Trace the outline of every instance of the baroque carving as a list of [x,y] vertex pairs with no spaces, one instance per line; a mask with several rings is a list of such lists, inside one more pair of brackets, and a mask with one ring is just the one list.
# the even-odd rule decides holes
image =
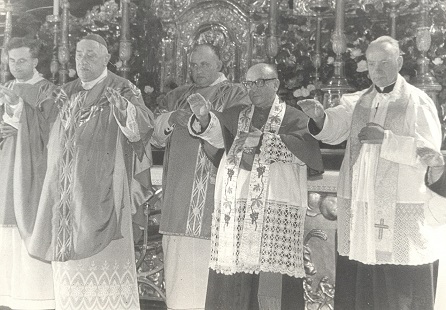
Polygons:
[[246,9],[248,5],[247,1],[236,2],[228,0],[223,1],[209,0],[200,1],[184,0],[171,0],[167,1],[155,1],[153,5],[156,13],[162,20],[163,26],[167,31],[167,36],[163,41],[162,52],[162,79],[161,84],[164,86],[174,81],[177,85],[189,82],[188,65],[188,56],[192,47],[197,43],[209,43],[219,47],[224,65],[224,71],[230,80],[237,81],[244,75],[251,63],[251,19]]

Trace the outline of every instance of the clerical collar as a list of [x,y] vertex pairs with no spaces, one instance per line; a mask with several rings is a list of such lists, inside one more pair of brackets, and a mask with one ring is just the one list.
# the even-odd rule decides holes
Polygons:
[[20,81],[16,79],[16,83],[21,84],[29,84],[33,85],[40,81],[44,79],[39,72],[35,69],[34,70],[33,77],[26,81]]
[[379,87],[375,85],[375,89],[379,92],[377,93],[389,93],[393,91],[394,87],[395,87],[396,81],[395,82],[383,88]]
[[211,84],[208,86],[213,86],[218,84],[228,79],[226,77],[222,72],[218,72],[218,78]]
[[81,83],[82,87],[86,90],[89,90],[93,88],[93,87],[104,79],[106,78],[107,74],[107,68],[105,68],[101,75],[99,77],[94,80],[86,82],[81,81]]

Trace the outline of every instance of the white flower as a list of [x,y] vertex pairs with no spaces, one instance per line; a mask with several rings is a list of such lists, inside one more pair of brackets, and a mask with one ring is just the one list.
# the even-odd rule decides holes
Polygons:
[[302,88],[302,96],[304,97],[308,97],[310,95],[310,91],[306,88],[302,87],[301,90]]
[[440,65],[443,64],[443,60],[440,58],[439,57],[435,58],[432,62],[436,65]]
[[331,56],[327,58],[327,64],[333,64],[334,62],[334,57],[331,57]]
[[302,96],[302,91],[301,89],[297,89],[293,92],[293,96],[297,98],[298,97],[302,97],[303,95]]
[[355,58],[363,55],[362,51],[358,48],[353,48],[355,49],[351,49],[351,51],[349,52],[351,52],[350,56],[351,58]]
[[76,70],[71,68],[70,70],[69,68],[68,74],[70,78],[73,78],[76,74],[77,73]]
[[121,68],[122,66],[122,61],[120,60],[115,63],[116,68]]
[[307,87],[307,90],[310,91],[310,92],[315,90],[316,89],[315,85],[311,84],[310,83]]
[[359,72],[363,72],[368,71],[367,62],[364,60],[362,60],[357,63],[357,67],[356,71]]
[[154,90],[154,88],[149,85],[146,85],[144,88],[144,92],[147,94],[152,93]]

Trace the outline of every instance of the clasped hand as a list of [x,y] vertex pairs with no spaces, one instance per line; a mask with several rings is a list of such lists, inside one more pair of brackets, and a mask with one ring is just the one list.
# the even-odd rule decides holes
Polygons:
[[262,137],[263,132],[256,128],[252,128],[250,132],[246,133],[240,133],[240,137],[243,141],[244,139],[244,147],[249,148],[254,148],[258,146],[260,141],[261,135]]
[[358,135],[358,137],[361,143],[376,144],[382,144],[382,142],[384,138],[384,129],[381,125],[374,123],[367,123],[365,127],[362,128]]

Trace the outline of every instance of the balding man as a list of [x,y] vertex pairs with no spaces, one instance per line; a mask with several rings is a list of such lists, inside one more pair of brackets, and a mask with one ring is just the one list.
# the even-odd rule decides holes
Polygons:
[[[53,262],[56,309],[140,309],[130,215],[134,204],[142,203],[147,193],[142,185],[148,185],[149,179],[141,179],[138,173],[150,167],[150,149],[144,150],[153,128],[152,114],[145,106],[139,90],[127,80],[107,71],[107,64],[110,58],[105,40],[98,35],[88,35],[79,41],[76,47],[76,67],[79,78],[62,86],[56,93],[56,103],[60,109],[50,132],[48,147],[48,166],[34,223],[23,235],[30,255]],[[134,197],[141,197],[140,202]]]
[[205,140],[214,146],[225,150],[217,173],[212,231],[210,272],[207,296],[206,309],[237,310],[259,309],[258,294],[259,272],[270,272],[282,274],[282,309],[304,309],[303,285],[302,280],[305,276],[303,253],[303,242],[304,226],[307,202],[307,166],[322,172],[323,168],[318,142],[307,131],[307,116],[300,111],[287,105],[278,98],[279,81],[276,69],[268,64],[261,63],[253,66],[248,70],[244,84],[247,88],[252,105],[231,107],[222,113],[209,111],[206,100],[194,95],[189,100],[194,113],[189,128],[192,134]]
[[347,139],[347,146],[338,184],[338,213],[336,282],[335,309],[433,309],[437,268],[438,244],[428,222],[428,197],[424,180],[427,167],[442,166],[443,161],[440,149],[442,138],[440,123],[435,105],[428,95],[408,83],[398,74],[403,62],[397,41],[386,35],[371,42],[366,52],[369,75],[374,84],[368,89],[343,96],[339,106],[324,111],[321,104],[313,100],[306,100],[299,103],[310,119],[309,128],[316,138],[326,143],[337,144]]
[[152,143],[157,146],[165,147],[163,183],[163,204],[160,231],[163,235],[163,244],[167,307],[171,309],[204,309],[205,298],[207,283],[210,246],[211,215],[213,210],[216,167],[213,164],[219,165],[214,148],[208,144],[204,144],[197,138],[190,135],[186,126],[191,113],[187,100],[190,95],[199,93],[209,101],[212,109],[220,111],[233,105],[246,103],[247,99],[246,93],[241,85],[230,83],[221,71],[222,67],[218,49],[212,45],[202,44],[194,47],[190,56],[190,70],[193,83],[181,86],[169,92],[163,100],[169,111],[157,117]]

